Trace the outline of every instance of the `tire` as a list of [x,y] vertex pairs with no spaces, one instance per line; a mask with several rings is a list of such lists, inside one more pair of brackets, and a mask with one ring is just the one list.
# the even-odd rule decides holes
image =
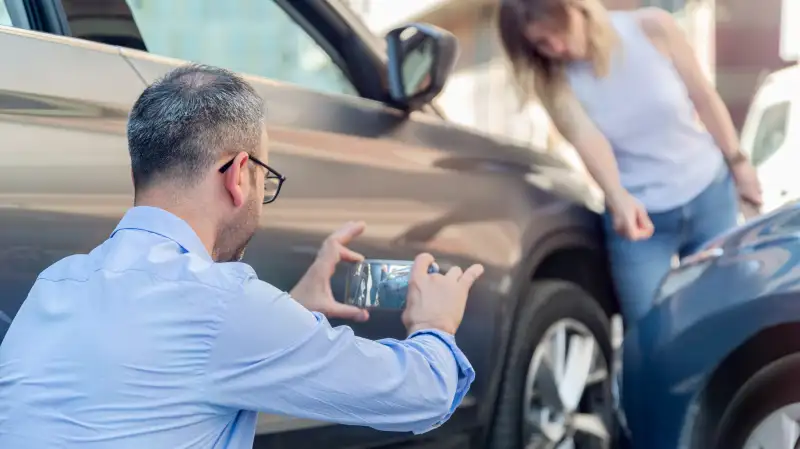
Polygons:
[[[762,422],[779,410],[795,404],[794,409],[800,419],[800,385],[797,381],[797,374],[800,370],[800,354],[794,354],[782,358],[764,367],[751,377],[737,392],[723,414],[717,435],[717,443],[714,447],[729,449],[743,448],[748,439]],[[772,445],[764,445],[764,449],[771,449]],[[792,449],[797,442],[791,444]]]
[[[607,374],[606,379],[591,389],[599,391],[602,411],[600,415],[610,437],[603,443],[595,439],[575,439],[575,449],[607,448],[614,444],[611,440],[615,434],[613,406],[611,387],[612,350],[609,320],[602,308],[588,293],[572,283],[553,280],[534,281],[527,297],[520,306],[513,329],[495,416],[493,421],[489,439],[489,449],[517,449],[538,447],[534,445],[528,446],[531,427],[527,427],[522,415],[526,396],[525,390],[529,372],[533,367],[534,352],[551,329],[555,329],[562,323],[577,323],[590,333],[596,342],[595,349],[604,360]],[[580,410],[597,410],[597,392],[581,397]]]

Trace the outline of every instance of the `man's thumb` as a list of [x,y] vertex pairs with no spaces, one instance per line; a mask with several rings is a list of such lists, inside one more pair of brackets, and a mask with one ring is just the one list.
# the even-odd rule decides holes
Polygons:
[[335,318],[349,320],[359,322],[363,322],[369,320],[369,315],[368,311],[354,306],[336,302],[328,311],[326,315],[330,318]]

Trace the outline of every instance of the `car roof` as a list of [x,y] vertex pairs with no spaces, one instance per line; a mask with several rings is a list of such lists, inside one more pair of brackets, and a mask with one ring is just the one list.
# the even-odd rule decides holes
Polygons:
[[800,64],[797,64],[778,70],[769,74],[764,81],[764,88],[768,85],[781,85],[787,83],[791,83],[796,84],[800,75]]

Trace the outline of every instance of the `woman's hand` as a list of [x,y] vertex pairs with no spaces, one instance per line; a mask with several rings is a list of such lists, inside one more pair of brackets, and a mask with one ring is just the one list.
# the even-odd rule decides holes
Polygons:
[[737,188],[738,193],[741,199],[750,205],[759,208],[763,205],[762,189],[755,169],[748,160],[743,160],[730,167],[731,172]]
[[654,227],[645,208],[640,201],[639,201],[624,189],[618,193],[607,199],[608,207],[611,214],[615,231],[620,235],[630,240],[644,240],[649,238],[653,235]]

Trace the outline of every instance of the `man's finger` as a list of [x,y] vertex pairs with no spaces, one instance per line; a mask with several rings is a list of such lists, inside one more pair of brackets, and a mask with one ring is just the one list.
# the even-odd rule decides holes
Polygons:
[[435,259],[431,254],[427,253],[421,253],[415,258],[414,263],[412,267],[411,274],[411,279],[420,279],[425,278],[428,274],[428,270],[432,263],[433,264]]
[[357,221],[353,222],[349,222],[333,233],[330,237],[334,241],[342,244],[346,244],[364,232],[366,225],[364,221]]
[[459,280],[459,284],[463,286],[467,290],[472,287],[475,281],[482,275],[484,271],[484,267],[479,264],[474,264],[465,271],[461,276]]
[[460,279],[463,274],[463,270],[461,268],[457,266],[452,266],[448,271],[446,275],[447,278],[449,278],[453,279],[457,281]]
[[330,318],[344,319],[359,322],[363,322],[369,320],[369,315],[368,311],[354,306],[337,302],[327,311],[326,315]]

